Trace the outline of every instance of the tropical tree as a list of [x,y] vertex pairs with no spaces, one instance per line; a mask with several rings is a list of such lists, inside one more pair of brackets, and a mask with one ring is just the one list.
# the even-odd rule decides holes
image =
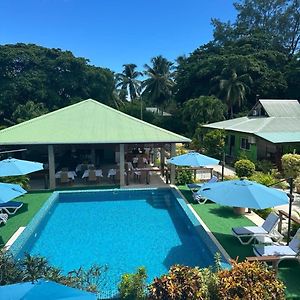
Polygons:
[[122,90],[125,91],[128,96],[128,100],[132,101],[136,99],[140,96],[141,82],[138,78],[143,75],[143,73],[136,70],[137,66],[138,65],[132,64],[124,64],[123,66],[124,68],[122,72],[123,73],[117,73],[116,76],[117,84],[116,86]]
[[169,61],[165,58],[160,55],[151,59],[152,67],[147,64],[144,65],[145,70],[144,73],[148,78],[143,81],[143,85],[144,89],[143,94],[149,101],[158,107],[163,108],[164,104],[171,98],[172,94],[172,89],[174,85],[172,70],[173,63]]
[[250,91],[250,89],[246,82],[252,83],[252,79],[249,74],[238,75],[235,69],[229,70],[225,68],[222,72],[220,77],[219,75],[212,80],[217,82],[217,86],[219,90],[219,95],[223,98],[226,103],[228,107],[230,118],[233,118],[233,107],[236,106],[241,107],[242,103],[246,100],[246,93]]

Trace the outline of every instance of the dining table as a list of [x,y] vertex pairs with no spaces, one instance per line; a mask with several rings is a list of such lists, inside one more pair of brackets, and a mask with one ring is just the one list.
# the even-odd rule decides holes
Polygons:
[[[66,171],[67,173],[68,174],[68,178],[74,180],[75,180],[75,178],[77,175],[75,171]],[[55,177],[56,179],[60,179],[61,177],[61,173],[64,172],[66,172],[64,171],[58,171],[57,173],[56,171]]]
[[[98,169],[96,170],[95,171],[94,169],[96,177],[103,177],[103,174],[102,169]],[[85,170],[82,176],[82,179],[90,177],[89,176],[90,171],[93,171],[93,170],[92,170],[88,169],[89,170]]]

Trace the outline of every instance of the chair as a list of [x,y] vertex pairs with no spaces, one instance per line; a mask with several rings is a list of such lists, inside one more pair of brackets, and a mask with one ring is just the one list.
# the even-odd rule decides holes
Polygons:
[[60,183],[63,184],[70,183],[71,181],[68,176],[68,172],[62,171],[61,174],[60,179]]
[[16,213],[18,209],[19,209],[23,206],[23,202],[12,201],[8,201],[10,202],[2,203],[0,205],[0,211],[4,210],[7,214],[12,215]]
[[274,256],[278,257],[277,263],[277,267],[280,262],[281,261],[285,259],[299,259],[300,237],[300,227],[291,241],[290,241],[289,245],[254,245],[253,250],[255,255],[259,257],[265,257]]
[[249,244],[255,237],[269,236],[268,237],[278,238],[278,234],[276,234],[275,228],[279,221],[279,216],[272,212],[269,215],[261,226],[256,226],[238,227],[232,228],[232,234],[237,237],[241,244],[245,245]]
[[0,225],[2,223],[6,224],[6,223],[8,219],[8,214],[0,213]]
[[88,177],[88,181],[91,182],[96,182],[97,180],[96,171],[91,169],[89,171]]
[[212,183],[214,183],[218,181],[218,178],[216,176],[212,176],[210,180],[208,182],[200,184],[193,183],[187,184],[187,186],[190,190],[192,193],[193,199],[200,204],[205,204],[208,199],[207,198],[203,198],[200,194],[197,193],[201,187],[202,188],[205,184]]

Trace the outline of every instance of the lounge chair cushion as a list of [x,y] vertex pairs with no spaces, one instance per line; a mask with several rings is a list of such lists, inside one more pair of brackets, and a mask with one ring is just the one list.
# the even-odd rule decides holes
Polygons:
[[190,189],[199,189],[204,185],[202,184],[190,183],[186,185],[188,186],[187,187]]
[[263,246],[257,245],[259,246],[254,246],[254,252],[257,252],[254,254],[261,256],[295,256],[297,253],[294,251],[288,246],[274,245]]
[[249,226],[247,227],[238,227],[232,228],[232,231],[237,235],[243,236],[244,235],[257,235],[255,234],[261,235],[265,235],[269,233],[262,227],[258,226]]
[[23,202],[11,201],[9,201],[5,203],[1,203],[0,205],[0,209],[4,207],[7,208],[17,208],[22,206],[23,204]]

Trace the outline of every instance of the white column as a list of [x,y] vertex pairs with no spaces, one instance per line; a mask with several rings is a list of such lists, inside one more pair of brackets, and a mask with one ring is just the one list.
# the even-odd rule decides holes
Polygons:
[[124,144],[120,144],[120,185],[121,187],[125,185],[125,179],[124,175],[125,169],[125,157]]
[[48,156],[49,174],[49,188],[51,189],[55,189],[56,185],[55,178],[55,160],[54,149],[53,145],[48,145]]
[[[170,181],[171,184],[175,184],[175,174],[176,170],[175,169],[175,165],[171,164],[171,168]],[[175,143],[171,143],[171,157],[177,156],[176,155],[176,145]]]

